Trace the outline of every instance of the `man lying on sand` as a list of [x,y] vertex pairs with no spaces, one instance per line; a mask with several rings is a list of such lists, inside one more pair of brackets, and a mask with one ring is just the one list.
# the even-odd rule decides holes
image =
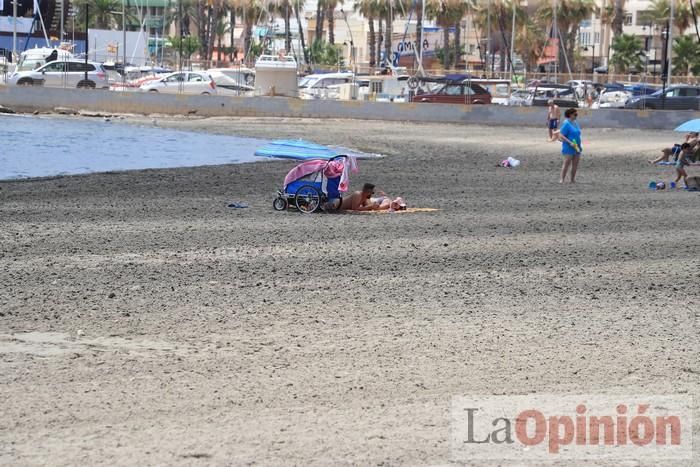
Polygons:
[[372,197],[375,193],[375,185],[366,182],[363,187],[362,191],[357,191],[339,200],[340,204],[337,209],[341,210],[360,211],[387,210],[402,210],[406,209],[406,205],[402,198],[391,199],[386,193],[380,192],[378,197]]

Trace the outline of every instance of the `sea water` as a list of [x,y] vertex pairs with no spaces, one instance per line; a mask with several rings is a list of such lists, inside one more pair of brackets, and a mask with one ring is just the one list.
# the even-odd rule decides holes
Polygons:
[[168,168],[250,162],[261,159],[254,156],[255,150],[267,144],[269,140],[183,131],[157,127],[157,122],[152,126],[141,126],[100,118],[95,119],[0,115],[0,180],[156,168]]

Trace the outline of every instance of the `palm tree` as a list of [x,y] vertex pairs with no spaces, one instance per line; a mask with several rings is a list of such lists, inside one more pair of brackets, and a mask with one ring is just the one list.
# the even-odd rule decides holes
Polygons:
[[[117,23],[114,11],[121,11],[121,3],[117,0],[91,0],[89,1],[83,1],[79,6],[80,9],[84,8],[85,4],[89,4],[88,16],[89,15],[88,21],[97,29],[112,29]],[[76,18],[82,18],[79,14]]]
[[252,36],[253,26],[260,21],[263,13],[265,12],[264,7],[258,0],[244,0],[241,7],[242,11],[242,19],[244,23],[244,55],[250,60],[254,57],[247,57],[252,50],[253,37]]
[[613,39],[611,47],[613,53],[610,62],[618,72],[627,72],[631,69],[637,68],[641,68],[642,64],[642,57],[644,54],[643,47],[640,39],[631,34],[623,34]]
[[416,54],[419,58],[422,56],[422,46],[423,39],[422,35],[423,23],[423,0],[416,0],[414,5],[416,9]]
[[376,55],[377,65],[381,62],[382,51],[384,43],[385,38],[383,30],[383,20],[386,15],[388,10],[388,6],[385,0],[375,0],[375,10],[377,17],[377,25],[378,39],[376,42]]
[[386,64],[391,63],[392,57],[392,49],[393,27],[393,20],[396,13],[395,0],[386,0],[387,7],[385,13],[385,33],[384,37],[385,59]]
[[[466,11],[466,3],[461,0],[433,0],[426,4],[426,13],[435,20],[436,24],[442,28],[443,36],[443,48],[442,53],[443,67],[447,69],[460,58],[456,57],[453,61],[453,54],[450,49],[450,41],[449,32],[452,27],[458,26]],[[457,41],[455,41],[455,46],[458,46]]]
[[[574,60],[574,53],[578,37],[581,22],[591,17],[593,13],[599,10],[594,0],[559,0],[557,12],[557,27],[561,37],[560,58],[563,54],[566,63],[571,64]],[[546,4],[539,8],[539,19],[549,24],[553,19],[553,11],[551,5]]]
[[614,38],[616,38],[622,34],[623,28],[624,20],[626,13],[624,8],[625,4],[625,0],[614,0],[613,7],[611,22],[611,26]]
[[376,66],[376,37],[374,25],[374,19],[377,15],[376,0],[361,0],[356,2],[354,6],[355,11],[359,13],[368,20],[369,32],[368,42],[369,58],[369,66],[372,67]]
[[500,47],[501,63],[501,70],[505,72],[506,61],[506,57],[510,55],[509,44],[511,37],[513,9],[515,5],[516,21],[516,26],[524,20],[525,13],[517,1],[511,0],[497,0],[494,4],[493,8],[497,25],[499,38],[498,42],[503,46]]
[[316,17],[315,34],[314,38],[314,42],[318,40],[322,40],[323,32],[323,26],[325,18],[325,0],[317,0]]
[[217,20],[215,28],[216,38],[217,36],[217,61],[219,64],[222,62],[223,42],[223,37],[228,33],[230,28],[230,24],[225,16],[220,16]]
[[538,24],[537,22],[530,18],[526,18],[524,22],[516,32],[516,49],[525,63],[528,70],[535,69],[537,64],[537,60],[540,58],[547,43],[547,39],[545,29]]
[[294,0],[293,8],[298,27],[298,31],[300,39],[301,47],[303,53],[304,61],[307,65],[309,62],[308,51],[306,46],[304,32],[302,23],[300,17],[300,10],[303,11],[305,0]]
[[[653,23],[661,26],[666,25],[671,15],[670,8],[670,4],[668,0],[652,0],[650,8],[640,13],[640,17]],[[689,4],[686,0],[676,2],[674,10],[674,19],[673,24],[682,34],[690,25],[692,16]]]
[[325,0],[327,12],[326,11],[326,16],[328,27],[328,41],[331,45],[335,43],[335,36],[334,32],[335,24],[335,19],[334,14],[337,6],[343,4],[343,0]]
[[227,0],[226,4],[228,9],[229,15],[229,30],[231,47],[229,51],[230,53],[229,58],[232,63],[237,52],[235,45],[235,33],[236,17],[239,1],[237,0]]
[[673,49],[673,62],[674,72],[681,75],[687,75],[689,70],[695,65],[700,63],[700,46],[692,35],[686,35],[675,38]]

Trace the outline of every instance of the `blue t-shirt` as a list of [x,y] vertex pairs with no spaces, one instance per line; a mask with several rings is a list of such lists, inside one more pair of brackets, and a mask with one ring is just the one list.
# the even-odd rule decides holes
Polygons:
[[[567,119],[562,126],[560,130],[560,134],[561,134],[569,140],[575,142],[582,151],[581,140],[581,131],[580,127],[577,122],[572,123],[571,121]],[[567,155],[576,155],[577,151],[566,141],[562,141],[562,154]]]

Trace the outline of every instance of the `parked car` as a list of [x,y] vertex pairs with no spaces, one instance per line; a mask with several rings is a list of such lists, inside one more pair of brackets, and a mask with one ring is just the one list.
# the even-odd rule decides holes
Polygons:
[[615,87],[611,88],[605,88],[600,91],[597,102],[593,104],[593,108],[624,108],[627,102],[631,97],[631,92]]
[[574,108],[578,107],[578,101],[576,97],[574,89],[567,85],[545,84],[530,89],[533,95],[532,102],[532,106],[547,106],[550,99],[552,99],[557,106],[564,108]]
[[332,73],[310,74],[300,79],[298,86],[299,97],[303,99],[338,98],[340,86],[353,81],[353,73],[349,72],[342,72],[338,73]]
[[229,75],[218,70],[208,70],[207,72],[214,82],[216,86],[218,95],[243,96],[252,96],[254,93],[254,86],[248,85],[241,81],[236,80]]
[[592,82],[594,81],[586,80],[569,80],[564,84],[573,88],[582,87],[593,87],[595,83]]
[[160,93],[186,94],[201,95],[213,95],[217,94],[217,90],[216,85],[212,78],[205,72],[183,72],[172,73],[158,79],[149,81],[140,86],[141,91]]
[[240,66],[230,68],[216,68],[205,70],[214,80],[218,86],[217,76],[224,75],[238,83],[249,87],[254,88],[255,82],[255,70]]
[[448,82],[434,92],[422,94],[417,94],[412,98],[412,102],[435,103],[470,104],[490,104],[492,101],[492,95],[483,87],[476,83],[466,80],[462,82]]
[[632,109],[660,109],[683,110],[700,110],[700,87],[696,86],[682,85],[677,85],[669,87],[665,90],[660,90],[650,95],[632,97],[625,106],[625,108]]
[[57,60],[45,64],[34,70],[16,71],[8,79],[7,84],[21,86],[33,86],[83,88],[93,88],[109,89],[109,83],[107,74],[101,64],[94,62],[88,62],[77,60]]
[[633,97],[635,96],[650,95],[660,90],[658,87],[642,83],[635,84],[624,86],[624,89],[630,93]]
[[533,97],[532,92],[526,89],[517,89],[512,92],[510,97],[509,97],[507,105],[512,106],[528,106],[532,105],[532,99]]

